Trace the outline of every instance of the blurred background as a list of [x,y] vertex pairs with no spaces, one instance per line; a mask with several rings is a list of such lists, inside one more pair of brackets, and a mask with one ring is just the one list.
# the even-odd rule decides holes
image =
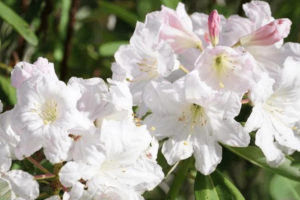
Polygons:
[[[144,21],[146,13],[159,10],[162,4],[175,9],[179,0],[118,0],[112,1],[94,0],[3,0],[0,3],[0,98],[3,102],[6,110],[11,109],[16,102],[15,90],[10,85],[9,77],[14,65],[20,61],[34,62],[40,56],[46,58],[55,65],[56,71],[61,80],[66,81],[72,76],[76,76],[85,78],[98,77],[105,79],[111,77],[111,63],[115,61],[113,55],[120,45],[127,44],[134,30],[136,21]],[[262,169],[248,162],[223,148],[223,161],[218,167],[237,187],[247,200],[296,200],[300,200],[300,184]],[[245,16],[241,5],[249,0],[182,0],[186,7],[188,13],[201,12],[208,14],[215,8],[226,17],[235,14]],[[293,23],[290,35],[285,41],[300,42],[300,0],[268,0],[274,18],[289,18]],[[144,195],[147,200],[158,200],[166,198],[165,190],[176,174],[176,170],[165,183],[152,192],[148,192]],[[193,199],[193,181],[196,171],[191,171],[189,177],[180,192],[179,200]],[[236,119],[244,122],[251,108],[243,107],[243,114]],[[169,168],[160,154],[159,162],[167,173]],[[293,157],[300,161],[300,154],[294,154]]]

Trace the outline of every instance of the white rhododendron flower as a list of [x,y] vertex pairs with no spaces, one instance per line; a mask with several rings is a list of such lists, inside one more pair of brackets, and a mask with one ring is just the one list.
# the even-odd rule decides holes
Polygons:
[[0,199],[7,200],[13,200],[17,199],[22,200],[33,200],[37,198],[39,194],[39,187],[38,182],[34,180],[33,176],[28,173],[21,170],[9,170],[12,163],[9,148],[5,143],[0,140]]
[[248,146],[250,138],[248,134],[242,130],[242,126],[233,119],[239,112],[241,104],[239,95],[231,92],[223,94],[217,93],[209,88],[205,83],[200,80],[196,70],[187,76],[186,80],[179,80],[173,83],[158,83],[152,82],[144,96],[145,102],[151,109],[153,113],[146,118],[145,122],[150,129],[152,134],[159,139],[169,138],[163,145],[162,151],[169,164],[172,165],[179,161],[187,158],[194,154],[196,161],[196,169],[206,175],[212,173],[221,161],[222,155],[222,149],[218,142],[233,146]]
[[199,73],[200,79],[206,83],[215,90],[222,91],[233,91],[239,94],[242,94],[248,91],[255,83],[255,71],[256,65],[255,61],[252,56],[241,48],[233,49],[228,47],[219,46],[205,49],[198,59],[195,64],[196,65],[195,70]]
[[280,78],[277,82],[265,75],[255,89],[251,92],[251,99],[254,104],[255,105],[249,118],[244,128],[249,132],[258,129],[256,136],[256,145],[261,148],[271,166],[277,166],[283,162],[285,158],[284,154],[280,146],[300,151],[300,138],[293,132],[299,128],[296,125],[300,117],[300,89],[299,91],[300,83],[300,74],[299,72],[300,60],[295,58],[290,57],[285,60],[283,71],[281,73]]
[[[270,167],[277,167],[284,162],[286,156],[300,150],[300,45],[296,43],[284,43],[284,39],[288,37],[292,22],[287,18],[273,19],[269,3],[261,1],[252,1],[242,6],[247,17],[233,15],[226,18],[215,9],[209,14],[199,13],[187,14],[184,3],[178,3],[176,10],[163,6],[160,11],[148,13],[144,23],[138,21],[129,44],[120,46],[114,56],[115,61],[112,65],[112,79],[71,77],[67,83],[59,80],[55,72],[54,64],[40,57],[32,64],[25,62],[18,62],[11,72],[11,83],[17,94],[16,105],[11,105],[15,98],[4,93],[2,100],[6,103],[3,114],[3,105],[0,99],[0,200],[31,200],[44,198],[50,200],[142,200],[145,192],[150,191],[159,186],[169,197],[175,194],[174,190],[183,178],[195,178],[188,171],[198,171],[206,176],[213,173],[222,159],[222,145],[234,152],[244,153],[235,147],[247,147],[250,142],[250,133],[255,135],[255,145],[257,150],[261,149]],[[171,187],[172,176],[169,176],[177,166],[185,177],[176,175]],[[160,164],[169,171],[165,177]],[[14,93],[2,86],[1,92]],[[251,106],[252,110],[250,114],[243,111]],[[62,73],[63,80],[66,74]]]
[[[147,190],[152,190],[162,179],[164,175],[161,168],[153,158],[157,155],[149,156],[149,146],[152,140],[150,135],[145,126],[137,127],[131,120],[115,121],[110,121],[104,120],[101,129],[101,133],[98,134],[98,138],[94,138],[94,142],[98,140],[98,150],[102,155],[98,162],[91,163],[88,165],[82,162],[68,162],[62,169],[59,174],[60,180],[65,187],[72,187],[72,190],[70,191],[71,199],[116,199],[140,199],[143,192]],[[79,182],[80,178],[86,181],[86,186]],[[83,190],[85,186],[88,190]],[[157,151],[151,150],[156,153]]]
[[134,33],[128,45],[121,46],[115,54],[116,63],[113,63],[112,67],[113,75],[113,80],[128,82],[133,98],[133,102],[138,105],[141,103],[141,96],[144,87],[150,80],[157,79],[170,75],[172,71],[176,70],[178,67],[178,62],[171,47],[166,42],[159,40],[159,36],[160,24],[153,22],[150,15],[146,20],[145,24],[138,22]]
[[91,125],[85,120],[76,108],[77,102],[80,97],[80,93],[67,87],[63,82],[53,80],[43,75],[36,75],[27,80],[17,91],[18,101],[13,114],[13,123],[12,127],[15,132],[20,135],[20,141],[17,147],[16,155],[19,159],[23,159],[23,156],[28,157],[38,150],[43,147],[45,155],[52,163],[56,163],[64,161],[68,156],[68,151],[72,144],[72,139],[68,136],[71,129],[76,128],[87,128]]

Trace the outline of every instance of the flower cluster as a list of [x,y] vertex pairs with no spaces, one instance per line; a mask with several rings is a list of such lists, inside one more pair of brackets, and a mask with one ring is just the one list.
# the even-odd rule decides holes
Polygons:
[[[247,18],[234,15],[226,19],[215,10],[210,15],[195,13],[190,16],[185,11],[184,4],[180,3],[175,10],[162,6],[161,11],[149,13],[146,17],[145,23],[137,22],[135,31],[130,40],[130,44],[121,46],[115,54],[115,61],[112,65],[113,77],[105,82],[99,78],[84,79],[72,77],[66,84],[58,79],[53,66],[47,59],[39,58],[33,65],[22,61],[16,65],[11,75],[12,84],[17,90],[17,103],[13,109],[0,115],[0,151],[1,155],[0,197],[27,199],[35,199],[39,194],[39,185],[29,173],[18,170],[9,170],[13,159],[31,158],[34,153],[42,149],[46,159],[60,169],[56,177],[58,184],[54,191],[65,190],[64,199],[124,199],[128,200],[143,199],[142,194],[156,187],[165,176],[156,161],[159,145],[158,141],[163,140],[161,150],[169,165],[175,165],[180,161],[193,156],[195,160],[195,168],[204,175],[211,174],[222,160],[222,145],[237,147],[247,147],[250,142],[249,133],[257,130],[255,143],[263,152],[270,166],[275,167],[283,162],[286,154],[291,154],[295,151],[300,151],[300,69],[300,44],[282,43],[289,33],[292,22],[288,19],[274,19],[271,15],[270,7],[266,2],[254,1],[242,5]],[[239,115],[243,103],[248,103],[253,106],[252,112],[244,126],[234,119]],[[138,106],[137,115],[132,110],[132,106]],[[58,195],[48,199],[61,199]]]

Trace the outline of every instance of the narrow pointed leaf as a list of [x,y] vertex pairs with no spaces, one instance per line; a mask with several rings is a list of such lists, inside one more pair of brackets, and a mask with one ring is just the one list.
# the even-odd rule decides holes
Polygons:
[[244,198],[238,189],[226,178],[222,175],[222,173],[216,170],[216,171],[211,174],[207,176],[204,175],[199,172],[197,174],[195,183],[194,187],[195,197],[196,200],[244,200]]
[[261,150],[257,147],[253,146],[249,146],[244,148],[235,147],[231,147],[224,145],[222,145],[234,153],[245,159],[258,166],[272,172],[288,178],[300,182],[300,167],[295,165],[292,165],[292,161],[290,159],[286,158],[284,162],[279,166],[276,168],[269,166],[265,157]]
[[24,20],[11,9],[2,2],[0,0],[0,8],[1,12],[0,13],[0,17],[3,19],[15,29],[26,41],[32,45],[35,45],[35,47],[38,43],[38,38],[30,28],[26,21]]

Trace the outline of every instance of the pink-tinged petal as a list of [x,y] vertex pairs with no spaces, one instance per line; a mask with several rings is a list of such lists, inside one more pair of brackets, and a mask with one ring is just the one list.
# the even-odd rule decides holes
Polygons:
[[217,11],[218,10],[213,10],[211,14],[209,15],[208,22],[209,32],[212,44],[215,46],[216,45],[219,43],[219,39],[220,25],[220,20],[221,20],[219,15]]
[[162,6],[161,17],[162,15],[162,26],[160,36],[160,38],[168,42],[176,53],[180,53],[190,48],[202,48],[202,43],[200,39],[193,33],[192,24],[190,17],[187,15],[183,4],[179,4],[176,11],[173,10],[169,8]]
[[25,80],[26,80],[31,76],[33,72],[36,68],[37,67],[33,65],[25,62],[19,62],[14,68],[11,73],[11,84],[16,88],[22,87],[21,86]]
[[281,41],[282,39],[287,37],[290,31],[291,26],[292,22],[288,19],[279,19],[274,21],[273,21],[246,36],[242,37],[240,40],[241,45],[246,46],[269,46],[274,44],[277,42]]
[[44,58],[39,57],[37,61],[36,62],[32,64],[24,62],[20,62],[16,65],[11,73],[11,79],[12,85],[16,88],[20,88],[24,81],[25,81],[35,74],[43,74],[47,75],[47,77],[54,81],[58,81],[59,80],[55,72],[53,63],[48,62],[48,60]]

